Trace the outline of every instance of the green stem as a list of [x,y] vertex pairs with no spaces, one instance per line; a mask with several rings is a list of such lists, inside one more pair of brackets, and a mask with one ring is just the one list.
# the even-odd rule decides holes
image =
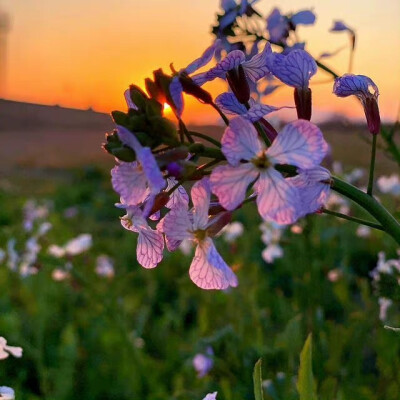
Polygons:
[[213,102],[209,104],[219,113],[219,114],[223,120],[226,125],[229,126],[229,120],[218,106]]
[[212,138],[207,135],[198,132],[190,131],[189,132],[191,136],[193,136],[201,138],[211,143],[220,148],[221,148],[221,143],[216,140]]
[[213,158],[217,160],[225,160],[225,156],[223,154],[220,149],[216,149],[207,147],[200,143],[194,143],[188,147],[189,152],[204,157]]
[[336,79],[337,78],[340,76],[331,69],[324,64],[320,62],[317,60],[315,60],[318,67],[326,72],[327,72],[332,75],[332,77]]
[[369,177],[367,193],[368,195],[372,196],[373,189],[374,175],[375,163],[376,153],[377,135],[375,134],[374,133],[373,137],[371,153],[371,159],[370,164]]
[[379,230],[384,231],[384,229],[381,225],[368,221],[362,219],[337,212],[323,208],[322,211],[325,214],[334,216],[338,218],[344,219],[350,221],[363,225]]
[[371,196],[350,184],[343,181],[337,178],[332,178],[332,189],[345,196],[359,205],[363,208],[380,223],[384,230],[400,245],[400,225],[396,219],[386,210],[384,206]]

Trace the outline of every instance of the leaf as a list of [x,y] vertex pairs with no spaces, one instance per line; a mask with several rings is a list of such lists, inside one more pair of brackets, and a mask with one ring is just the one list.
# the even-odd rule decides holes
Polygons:
[[262,363],[262,359],[260,358],[256,363],[254,368],[253,375],[254,392],[255,400],[262,400],[264,399],[263,395],[262,380],[262,373],[261,369]]
[[314,386],[314,381],[312,369],[312,336],[310,333],[301,352],[300,357],[300,365],[299,369],[297,385],[297,389],[299,393],[300,400],[315,400],[317,399]]

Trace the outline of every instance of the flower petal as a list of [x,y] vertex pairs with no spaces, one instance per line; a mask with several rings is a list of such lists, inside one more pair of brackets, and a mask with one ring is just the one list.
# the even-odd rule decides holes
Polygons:
[[121,163],[113,168],[111,171],[111,180],[113,188],[120,196],[123,203],[127,205],[136,205],[143,202],[148,193],[146,182],[148,181],[142,169],[136,161],[131,163]]
[[182,114],[183,110],[183,89],[179,79],[179,76],[175,76],[172,80],[169,86],[169,91],[174,104],[176,109],[177,116],[180,118]]
[[214,289],[221,290],[226,289],[231,286],[235,288],[238,284],[237,277],[225,262],[217,251],[212,240],[210,238],[206,238],[205,240],[198,244],[193,260],[190,267],[189,274],[192,281],[200,288],[209,290]]
[[193,230],[203,229],[207,226],[209,213],[210,199],[211,194],[210,183],[208,178],[203,178],[203,179],[195,183],[192,188],[191,192],[191,196],[193,204]]
[[241,63],[245,71],[246,76],[254,82],[256,82],[268,74],[270,71],[267,65],[267,58],[271,56],[272,52],[271,46],[269,42],[267,42],[264,47],[263,51],[253,57],[248,61]]
[[287,164],[294,165],[301,168],[307,169],[319,164],[325,156],[328,150],[328,146],[319,128],[311,122],[304,120],[297,120],[285,126],[274,141],[271,146],[267,151],[267,155],[271,158],[274,164]]
[[146,147],[143,147],[140,152],[137,153],[137,158],[139,162],[140,162],[147,179],[148,186],[150,190],[150,194],[156,194],[160,192],[166,185],[165,181],[150,148]]
[[238,115],[245,114],[247,111],[246,107],[238,101],[236,97],[233,93],[227,92],[219,95],[215,100],[215,102],[220,109],[227,114],[233,115],[238,114]]
[[233,210],[239,206],[245,199],[248,186],[257,178],[259,172],[256,169],[252,163],[245,163],[238,166],[226,165],[217,167],[211,172],[210,181],[212,191],[218,198],[221,205],[228,210]]
[[286,55],[275,53],[274,54],[273,60],[271,68],[274,75],[287,85],[299,88],[307,88],[311,77],[317,72],[317,65],[314,59],[304,50],[297,49],[290,52]]
[[155,230],[153,230],[149,227],[150,228],[139,230],[139,235],[137,245],[137,259],[140,265],[148,269],[156,267],[158,263],[162,260],[163,256],[164,241],[163,237],[161,233]]
[[168,213],[160,222],[157,226],[157,229],[164,233],[169,240],[174,241],[181,241],[185,239],[191,239],[193,235],[189,232],[192,230],[192,223],[190,220],[187,205],[182,204],[178,206],[171,209]]
[[295,26],[300,24],[305,25],[311,25],[315,23],[316,17],[314,13],[310,10],[303,10],[294,14],[290,19],[291,21]]
[[131,109],[138,110],[138,108],[133,102],[131,98],[130,91],[129,87],[128,89],[125,90],[124,95],[128,108]]
[[287,19],[281,14],[279,9],[275,7],[267,18],[267,29],[269,33],[269,37],[272,42],[277,43],[282,42],[280,41],[285,41],[288,35],[289,25]]
[[252,122],[255,122],[259,120],[264,117],[264,116],[281,109],[286,108],[293,108],[291,107],[276,107],[264,104],[256,103],[250,107],[250,109],[242,116]]
[[362,75],[345,74],[341,77],[335,79],[335,81],[333,89],[333,93],[339,97],[346,97],[351,95],[355,95],[362,99],[368,97],[373,97],[376,99],[379,95],[379,91],[377,85],[369,77]]
[[143,147],[133,133],[124,127],[117,124],[117,128],[118,136],[122,143],[128,146],[135,151],[136,155]]
[[248,121],[239,116],[230,121],[229,127],[227,127],[221,140],[222,147],[222,151],[230,164],[233,165],[238,165],[241,160],[249,160],[255,157],[262,149],[262,145],[258,137],[258,134],[253,125]]
[[[187,206],[189,202],[189,197],[186,191],[182,185],[180,185],[172,192],[169,200],[166,205],[167,208],[171,209],[182,204],[186,205]],[[174,187],[177,183],[177,180],[174,178],[167,178],[167,186],[166,191],[168,191]]]
[[210,62],[215,52],[215,49],[220,45],[219,40],[216,40],[213,44],[206,49],[202,55],[202,56],[195,60],[191,63],[185,68],[185,73],[190,74],[201,68]]
[[294,223],[298,218],[298,212],[297,207],[300,203],[300,199],[296,188],[290,184],[290,182],[283,178],[280,173],[272,168],[270,168],[266,171],[261,173],[260,177],[256,184],[255,189],[257,196],[257,205],[259,213],[263,219],[275,221],[279,224],[284,225]]

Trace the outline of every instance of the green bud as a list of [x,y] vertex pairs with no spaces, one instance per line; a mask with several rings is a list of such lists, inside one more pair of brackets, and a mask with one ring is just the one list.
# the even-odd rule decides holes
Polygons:
[[146,103],[146,109],[145,111],[147,116],[150,117],[157,116],[161,116],[162,114],[163,105],[161,104],[157,101],[153,99],[149,99]]
[[113,120],[115,123],[115,124],[127,127],[129,126],[129,119],[128,114],[125,113],[120,111],[112,111],[111,113]]
[[167,119],[162,117],[150,117],[149,119],[150,127],[149,134],[152,136],[160,139],[161,143],[166,143],[164,144],[175,146],[179,144],[176,129],[173,123]]

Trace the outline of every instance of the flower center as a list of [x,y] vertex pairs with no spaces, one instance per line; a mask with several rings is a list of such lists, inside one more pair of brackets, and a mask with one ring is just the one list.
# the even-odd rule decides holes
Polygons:
[[267,156],[265,153],[266,152],[261,152],[261,153],[257,155],[258,156],[254,158],[250,161],[259,169],[266,169],[270,167],[272,165]]
[[198,241],[202,241],[207,237],[207,233],[206,230],[203,230],[199,229],[193,232],[193,233],[195,237]]

